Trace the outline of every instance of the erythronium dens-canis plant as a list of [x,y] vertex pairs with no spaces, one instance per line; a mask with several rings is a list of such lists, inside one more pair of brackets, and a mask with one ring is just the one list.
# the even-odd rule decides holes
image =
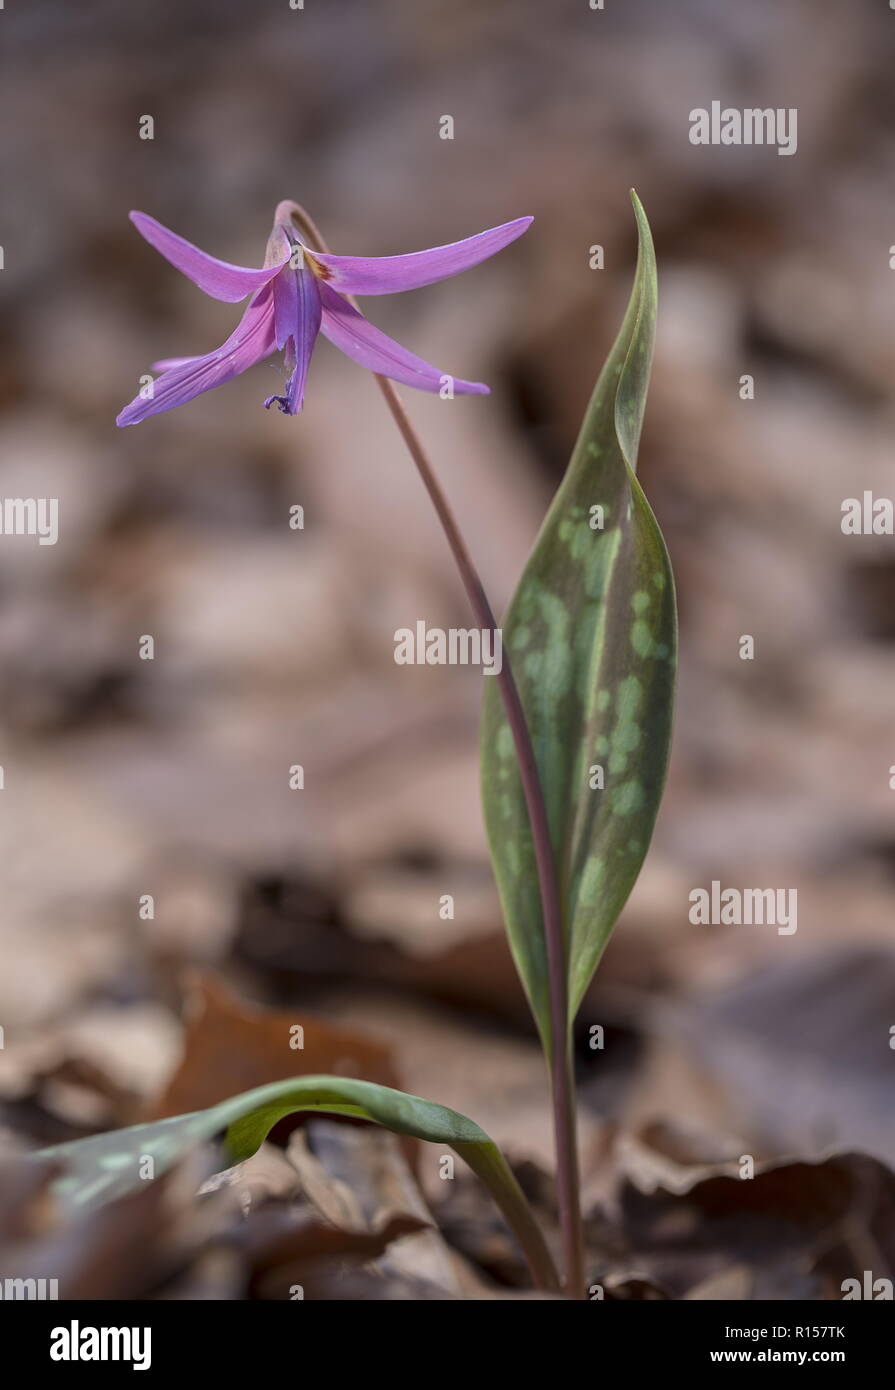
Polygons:
[[[584,1296],[585,1275],[578,1189],[572,1039],[574,1020],[613,927],[641,869],[661,799],[671,733],[676,657],[674,582],[663,538],[635,474],[656,322],[656,267],[650,229],[638,197],[632,192],[638,239],[637,269],[626,315],[593,392],[567,472],[551,504],[503,623],[504,668],[485,685],[481,751],[482,794],[487,834],[512,953],[538,1029],[550,1072],[564,1273],[563,1279],[511,1169],[493,1141],[472,1121],[440,1105],[380,1085],[333,1076],[301,1076],[251,1091],[203,1111],[94,1136],[41,1151],[65,1166],[55,1188],[64,1204],[80,1210],[125,1194],[144,1180],[147,1157],[157,1177],[197,1143],[222,1134],[227,1163],[252,1155],[281,1118],[300,1112],[353,1116],[456,1150],[484,1182],[520,1243],[536,1286]],[[144,237],[206,292],[229,303],[251,296],[239,327],[217,353],[156,363],[163,375],[118,415],[119,425],[132,424],[190,400],[282,348],[289,376],[284,392],[265,401],[292,415],[301,409],[310,358],[319,331],[373,372],[438,514],[473,609],[484,629],[498,626],[459,528],[392,381],[433,392],[452,382],[451,394],[488,393],[485,385],[450,378],[387,338],[361,315],[353,297],[422,287],[476,265],[523,234],[532,221],[523,217],[460,242],[405,256],[366,258],[334,256],[306,211],[294,202],[279,204],[262,269],[248,269],[214,259],[140,212],[131,217]]]

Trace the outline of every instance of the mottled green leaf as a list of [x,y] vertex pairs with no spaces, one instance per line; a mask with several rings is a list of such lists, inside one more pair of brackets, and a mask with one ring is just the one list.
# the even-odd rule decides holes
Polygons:
[[[569,968],[570,1026],[612,929],[636,879],[648,847],[663,788],[671,732],[676,654],[676,620],[673,580],[663,538],[634,473],[650,370],[656,318],[656,267],[649,226],[639,200],[632,194],[640,242],[635,282],[621,330],[598,381],[568,469],[546,517],[503,624],[504,650],[509,654],[530,729],[543,787],[559,880]],[[546,950],[532,839],[511,737],[495,680],[486,683],[482,738],[483,799],[491,852],[513,954],[548,1051],[550,1026]],[[603,768],[604,789],[591,788],[592,768]]]
[[58,1160],[65,1168],[55,1184],[55,1193],[65,1206],[78,1210],[90,1208],[137,1189],[149,1177],[159,1177],[196,1145],[223,1133],[226,1164],[238,1163],[253,1155],[280,1119],[298,1112],[316,1112],[349,1116],[372,1121],[395,1133],[453,1147],[483,1181],[520,1242],[535,1275],[545,1287],[557,1286],[553,1263],[521,1189],[497,1146],[479,1126],[454,1110],[385,1086],[336,1076],[304,1076],[260,1087],[204,1110],[65,1143],[43,1151],[36,1156]]

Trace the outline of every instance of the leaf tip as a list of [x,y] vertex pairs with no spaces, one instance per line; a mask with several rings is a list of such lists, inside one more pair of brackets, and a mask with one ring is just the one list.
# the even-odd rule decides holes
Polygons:
[[638,227],[638,232],[641,238],[644,231],[649,232],[649,223],[642,203],[635,189],[632,187],[629,192],[634,211],[635,217]]

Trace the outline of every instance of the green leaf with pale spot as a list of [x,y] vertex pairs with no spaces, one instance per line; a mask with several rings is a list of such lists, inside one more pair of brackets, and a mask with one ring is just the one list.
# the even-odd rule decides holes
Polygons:
[[475,1122],[446,1107],[382,1085],[337,1076],[311,1075],[273,1083],[234,1097],[207,1109],[69,1142],[42,1151],[34,1157],[59,1161],[64,1171],[54,1184],[55,1195],[69,1210],[86,1210],[140,1188],[149,1172],[159,1178],[195,1146],[222,1133],[227,1166],[250,1158],[281,1119],[301,1111],[349,1116],[374,1122],[393,1132],[452,1147],[483,1181],[522,1246],[536,1279],[546,1288],[558,1286],[551,1257],[519,1184],[497,1146]]
[[[568,470],[550,508],[502,626],[504,642],[520,692],[541,777],[559,881],[568,960],[569,1027],[646,855],[663,789],[671,734],[676,656],[676,615],[673,580],[663,537],[634,473],[654,343],[657,298],[655,256],[648,223],[636,194],[632,194],[640,244],[635,282],[621,330],[597,383]],[[482,783],[486,825],[511,948],[546,1049],[551,1050],[546,948],[533,844],[511,736],[495,680],[487,680],[482,731]],[[604,789],[591,789],[592,768],[603,768]]]

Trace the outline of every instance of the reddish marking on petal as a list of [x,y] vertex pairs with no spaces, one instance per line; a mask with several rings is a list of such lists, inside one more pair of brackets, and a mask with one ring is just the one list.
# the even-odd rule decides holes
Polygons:
[[311,252],[304,248],[305,253],[305,257],[313,273],[321,280],[328,281],[333,278],[333,271],[321,263]]

